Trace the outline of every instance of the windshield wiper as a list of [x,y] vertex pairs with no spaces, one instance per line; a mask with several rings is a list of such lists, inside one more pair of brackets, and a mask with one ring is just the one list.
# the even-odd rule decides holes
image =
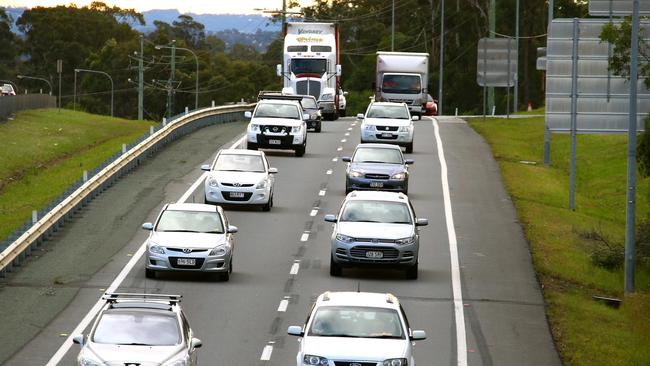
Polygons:
[[142,346],[151,346],[151,344],[143,343],[131,342],[133,343],[119,343],[115,345],[125,345]]
[[158,231],[167,232],[182,232],[195,233],[199,233],[199,231],[191,230],[183,230],[177,229],[179,230],[160,230]]
[[403,339],[401,338],[403,337],[394,335],[388,334],[383,334],[379,335],[371,335],[365,338],[370,338],[387,339]]
[[375,161],[369,160],[371,161],[362,161],[359,163],[381,163],[393,164],[395,163],[390,163],[382,161]]
[[411,224],[411,222],[409,221],[391,221],[393,222],[389,222],[387,223],[396,224]]
[[218,169],[216,170],[221,171],[238,172],[244,172],[247,170],[237,169]]
[[340,334],[318,334],[318,336],[325,337],[336,337],[353,338],[362,338],[359,336],[352,335],[346,334],[342,334],[342,333]]
[[361,222],[376,223],[380,223],[380,221],[370,220],[349,220],[352,222]]
[[200,233],[204,233],[219,234],[223,234],[224,232],[220,230],[215,230],[211,231],[203,231]]

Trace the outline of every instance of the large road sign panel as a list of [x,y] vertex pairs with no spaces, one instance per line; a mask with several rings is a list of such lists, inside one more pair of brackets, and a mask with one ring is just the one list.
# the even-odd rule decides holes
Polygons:
[[516,43],[514,39],[506,38],[481,38],[478,43],[477,57],[477,82],[479,86],[496,87],[514,87],[516,78],[518,54],[517,53]]
[[[589,0],[588,7],[589,5],[589,15],[596,16],[632,16],[632,0]],[[650,0],[639,0],[639,15],[650,15]]]

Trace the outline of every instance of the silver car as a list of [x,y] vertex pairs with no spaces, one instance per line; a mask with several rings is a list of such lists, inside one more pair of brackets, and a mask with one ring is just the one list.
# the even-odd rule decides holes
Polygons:
[[225,281],[229,280],[233,268],[232,261],[235,242],[233,234],[238,231],[238,227],[229,225],[228,220],[221,207],[212,205],[189,203],[165,205],[154,224],[146,223],[142,224],[143,229],[151,231],[147,243],[147,248],[145,256],[145,273],[147,278],[155,278],[157,271],[195,271],[218,274]]
[[195,338],[187,320],[179,304],[181,299],[179,295],[108,293],[103,297],[106,302],[96,319],[88,335],[76,335],[72,341],[82,347],[77,359],[77,365],[82,366],[134,365],[149,366],[197,366],[196,350],[202,346],[201,340]]
[[342,273],[342,268],[346,266],[359,266],[364,265],[405,268],[407,278],[416,280],[418,273],[419,232],[418,227],[428,225],[428,220],[424,218],[416,218],[414,210],[407,196],[401,193],[378,191],[353,191],[346,196],[338,215],[325,215],[324,220],[334,223],[331,241],[330,275],[339,277]]

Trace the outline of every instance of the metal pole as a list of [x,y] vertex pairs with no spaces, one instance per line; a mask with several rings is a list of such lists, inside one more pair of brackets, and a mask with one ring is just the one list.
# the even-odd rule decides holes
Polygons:
[[578,59],[577,53],[578,49],[578,39],[579,35],[578,18],[573,18],[573,36],[572,59],[572,75],[571,98],[571,116],[570,139],[570,161],[569,184],[569,209],[575,210],[575,186],[576,154],[577,104],[577,81]]
[[198,109],[199,101],[199,64],[197,55],[192,51],[190,51],[193,55],[195,59],[196,63],[196,75],[195,94],[195,110]]
[[111,117],[115,116],[114,115],[114,84],[111,76],[107,74],[106,74],[109,78],[111,85]]
[[394,51],[394,36],[395,18],[395,1],[393,0],[392,3],[392,15],[391,34],[391,51]]
[[443,116],[443,93],[444,73],[443,75],[444,67],[444,19],[445,1],[441,0],[441,17],[440,40],[440,53],[439,76],[438,101],[438,115]]
[[485,121],[486,115],[486,110],[487,106],[486,106],[487,80],[487,73],[486,75],[487,67],[487,40],[486,38],[483,44],[483,60],[483,76],[484,80],[483,93],[483,117]]
[[[544,166],[548,166],[550,162],[550,143],[551,133],[545,121],[544,140],[544,149],[543,154]],[[547,28],[547,32],[550,36],[551,32],[551,26],[553,18],[554,6],[554,0],[548,0],[548,13]]]
[[143,120],[144,116],[143,115],[144,89],[144,67],[143,63],[144,53],[144,37],[141,33],[140,38],[140,51],[138,65],[138,120]]
[[74,71],[74,83],[73,100],[73,110],[76,111],[76,90],[77,78],[77,74],[78,70],[76,68]]
[[509,120],[510,108],[510,91],[511,63],[511,38],[508,38],[507,41],[508,52],[507,53],[507,77],[506,81],[507,99],[506,111],[507,117]]
[[58,87],[58,111],[60,114],[61,104],[61,91],[62,67],[62,61],[63,60],[59,59],[57,61],[57,72],[59,76]]
[[554,0],[548,0],[548,16],[547,27],[547,31],[551,29],[550,28],[552,21],[554,17],[553,12],[554,14]]
[[58,92],[58,110],[60,113],[61,105],[61,73],[59,73]]
[[518,63],[519,59],[518,55],[519,47],[519,24],[520,16],[519,18],[520,8],[520,0],[516,0],[516,14],[515,37],[515,47],[517,51],[517,57],[516,68],[514,78],[513,106],[513,112],[517,112],[518,104]]
[[[496,26],[496,0],[490,0],[489,7],[489,38],[495,38]],[[488,109],[491,110],[495,107],[495,91],[494,87],[488,87]]]
[[626,225],[625,248],[625,257],[624,264],[625,270],[624,283],[624,291],[626,295],[634,292],[635,284],[634,262],[635,240],[635,203],[636,181],[636,147],[637,117],[638,55],[639,10],[639,0],[633,0],[630,60],[630,95],[629,99],[630,107],[628,135],[627,183],[628,187],[626,195]]
[[113,117],[114,97],[114,83],[112,78],[108,73],[101,71],[86,69],[75,69],[75,90],[76,88],[76,74],[79,72],[83,72],[94,73],[104,75],[108,77],[111,84],[111,101],[110,105],[111,111],[111,117]]

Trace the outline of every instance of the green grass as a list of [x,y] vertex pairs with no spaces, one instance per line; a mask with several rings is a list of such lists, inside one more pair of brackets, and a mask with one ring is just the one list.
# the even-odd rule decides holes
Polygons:
[[4,142],[0,147],[0,239],[5,238],[26,220],[31,217],[31,211],[43,208],[82,175],[84,169],[89,171],[120,150],[123,143],[129,143],[147,131],[153,122],[132,121],[67,110],[46,109],[25,111],[18,113],[16,119],[0,124],[0,141]]
[[[551,135],[551,163],[547,168],[543,164],[543,118],[520,119],[472,119],[469,124],[485,138],[499,164],[504,182],[515,203],[519,217],[530,245],[535,267],[544,288],[544,294],[549,306],[548,314],[555,340],[565,365],[650,365],[650,269],[637,267],[636,276],[637,295],[625,298],[621,309],[615,310],[592,300],[593,294],[623,298],[623,269],[608,270],[593,264],[589,257],[594,245],[580,234],[595,229],[613,242],[624,243],[625,227],[626,158],[627,140],[625,135],[577,135],[575,212],[568,209],[569,139],[567,135]],[[637,196],[637,218],[647,218],[649,207],[650,179],[638,177]]]

